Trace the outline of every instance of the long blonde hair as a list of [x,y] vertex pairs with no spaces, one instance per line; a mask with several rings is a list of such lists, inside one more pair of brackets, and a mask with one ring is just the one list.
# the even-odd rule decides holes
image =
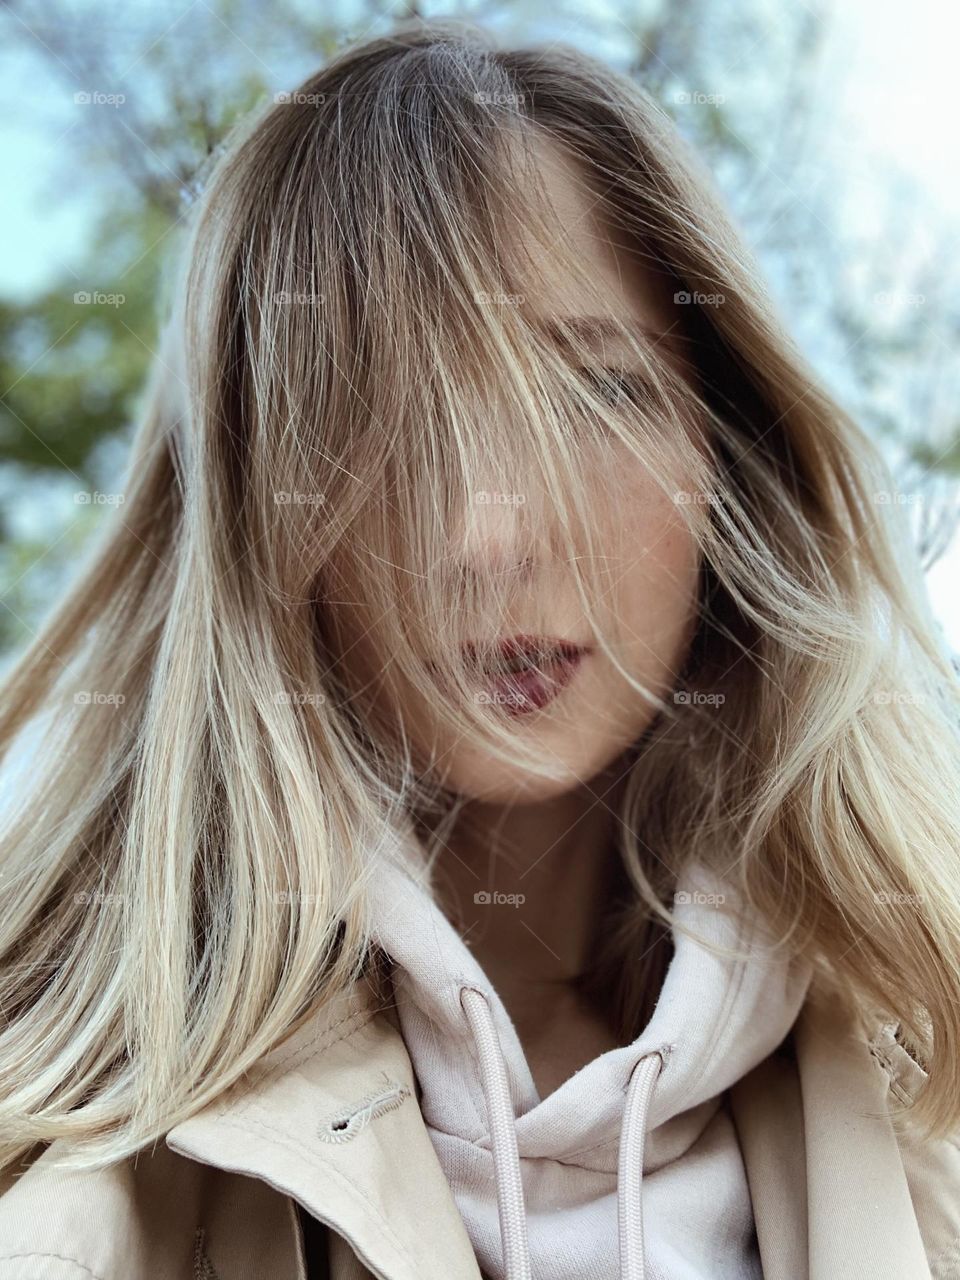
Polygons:
[[[0,724],[6,748],[27,725],[44,725],[38,766],[5,841],[0,1096],[0,1168],[42,1143],[65,1138],[76,1166],[124,1158],[215,1098],[309,1012],[367,972],[372,950],[365,886],[410,813],[441,813],[450,799],[338,658],[333,564],[354,559],[368,604],[392,629],[384,666],[431,700],[443,718],[525,768],[542,771],[457,673],[465,615],[505,608],[501,590],[450,571],[450,523],[493,474],[506,495],[533,476],[546,498],[521,515],[568,553],[585,611],[604,635],[604,583],[595,570],[584,460],[591,449],[614,447],[640,460],[689,521],[702,553],[699,626],[677,685],[698,695],[663,699],[633,758],[622,814],[624,863],[636,894],[616,939],[625,950],[666,906],[666,886],[689,858],[720,866],[852,1010],[895,1018],[930,1074],[913,1113],[935,1132],[960,1122],[960,892],[956,675],[938,640],[892,482],[871,443],[825,392],[782,330],[736,233],[668,118],[630,81],[568,48],[498,50],[483,32],[454,23],[413,23],[346,53],[236,129],[206,178],[134,450],[125,498],[84,572],[4,684]],[[577,161],[611,227],[693,300],[679,309],[695,377],[681,380],[654,346],[625,329],[644,371],[626,388],[626,409],[582,371],[593,362],[576,330],[545,335],[524,307],[514,257],[518,228],[549,235],[517,191],[535,178],[535,141],[548,136]],[[638,1018],[637,974],[622,964],[624,1029]],[[430,651],[453,676],[441,690],[422,656]]]

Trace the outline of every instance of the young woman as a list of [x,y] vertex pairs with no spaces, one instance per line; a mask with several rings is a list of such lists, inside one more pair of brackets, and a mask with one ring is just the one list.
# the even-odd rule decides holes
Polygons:
[[37,724],[47,733],[5,847],[0,1075],[0,1280],[357,1280],[558,1280],[960,1276],[960,922],[958,693],[882,463],[784,336],[740,243],[667,118],[630,82],[568,49],[499,50],[477,29],[420,23],[349,51],[229,139],[199,202],[123,505],[88,569],[6,683],[4,739]]

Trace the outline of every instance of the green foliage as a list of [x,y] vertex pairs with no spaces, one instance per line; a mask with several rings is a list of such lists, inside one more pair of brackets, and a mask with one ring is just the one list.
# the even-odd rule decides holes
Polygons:
[[114,211],[105,217],[81,281],[70,280],[23,305],[0,304],[0,381],[8,389],[0,404],[0,446],[4,458],[34,472],[67,470],[86,483],[96,481],[90,462],[98,441],[128,426],[150,361],[155,333],[159,254],[155,251],[169,229],[169,217],[148,205]]

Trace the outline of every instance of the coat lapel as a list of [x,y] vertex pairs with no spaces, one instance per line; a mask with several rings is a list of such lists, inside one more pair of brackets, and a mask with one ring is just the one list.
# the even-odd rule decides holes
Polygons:
[[839,1001],[822,996],[807,1001],[796,1026],[796,1048],[804,1115],[811,1280],[830,1280],[839,1275],[868,1275],[879,1280],[929,1280],[930,1272],[887,1103],[888,1080],[870,1055],[868,1045]]
[[877,1280],[930,1280],[930,1272],[895,1135],[887,1113],[886,1082],[841,1004],[811,993],[798,1019],[792,1037],[796,1061],[775,1053],[730,1090],[731,1106],[748,1176],[765,1277],[775,1280],[834,1280],[840,1276],[870,1276]]
[[418,1107],[412,1064],[396,1024],[376,1005],[366,984],[362,984],[326,1007],[256,1065],[244,1083],[168,1132],[167,1145],[184,1156],[263,1180],[298,1201],[310,1213],[345,1238],[369,1272],[383,1280],[480,1280],[480,1272],[467,1234]]

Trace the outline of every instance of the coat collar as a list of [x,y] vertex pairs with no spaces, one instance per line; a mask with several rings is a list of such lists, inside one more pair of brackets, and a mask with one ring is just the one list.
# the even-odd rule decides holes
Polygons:
[[378,1002],[369,983],[362,983],[326,1005],[255,1066],[243,1083],[169,1131],[165,1141],[172,1150],[201,1162],[263,1180],[298,1201],[311,1214],[345,1238],[372,1274],[387,1280],[482,1280],[473,1250],[420,1112],[411,1062],[397,1025]]
[[811,1280],[832,1280],[835,1276],[864,1275],[930,1280],[930,1271],[886,1101],[887,1081],[870,1054],[868,1043],[840,1002],[812,989],[791,1035],[796,1061],[773,1055],[731,1089],[731,1106],[750,1185],[765,1277],[782,1280],[808,1274]]
[[[173,1151],[211,1165],[261,1179],[292,1197],[347,1240],[368,1270],[385,1280],[482,1280],[473,1250],[420,1111],[412,1064],[394,1017],[365,982],[318,1011],[249,1072],[245,1082],[168,1132],[166,1142]],[[931,1276],[886,1104],[886,1080],[839,1003],[811,991],[790,1037],[796,1060],[773,1054],[730,1089],[730,1100],[751,1192],[765,1276],[775,1280],[831,1280],[840,1275],[908,1276],[918,1280]]]

